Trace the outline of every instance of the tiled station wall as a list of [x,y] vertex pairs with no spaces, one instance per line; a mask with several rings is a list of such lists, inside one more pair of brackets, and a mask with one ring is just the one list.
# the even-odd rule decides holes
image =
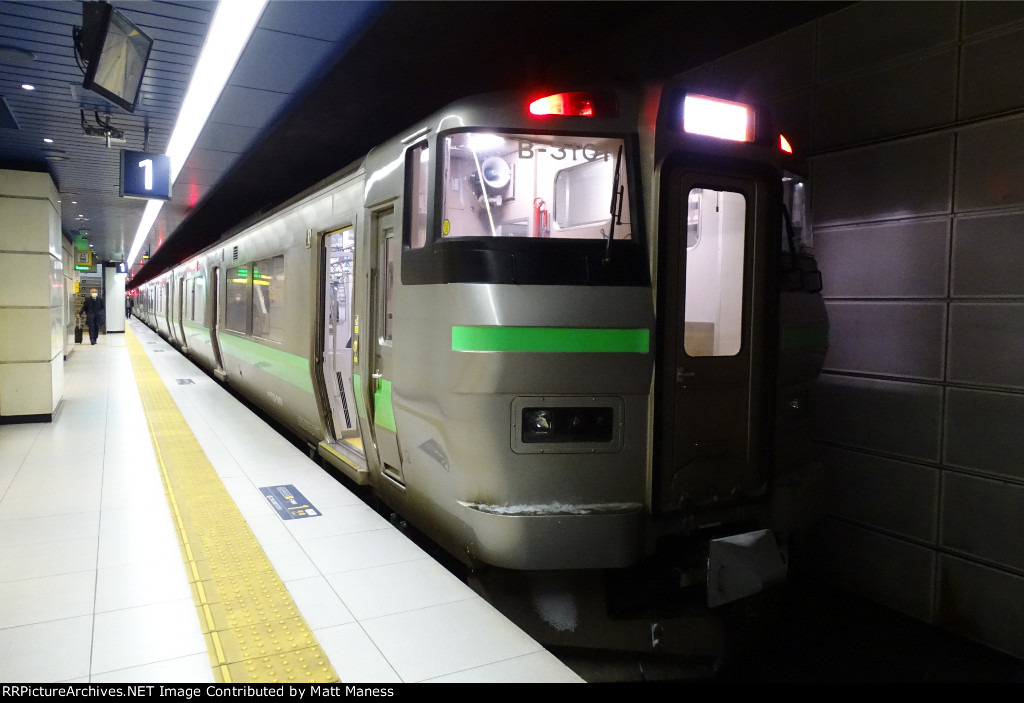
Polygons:
[[823,465],[827,517],[814,528],[815,568],[827,580],[891,608],[1024,659],[1024,2],[863,2],[688,72],[694,86],[768,102],[783,132],[810,161],[814,251],[823,274],[830,325],[830,349],[811,403],[817,453]]

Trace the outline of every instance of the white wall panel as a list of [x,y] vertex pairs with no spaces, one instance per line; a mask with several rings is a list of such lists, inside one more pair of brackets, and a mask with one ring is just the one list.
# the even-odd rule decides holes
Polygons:
[[923,57],[911,63],[887,66],[868,74],[857,74],[850,78],[821,86],[817,95],[814,149],[828,149],[916,131],[950,123],[955,117],[957,54],[954,48],[937,54]]
[[949,356],[947,377],[949,381],[1020,389],[1024,389],[1024,303],[953,303],[950,307]]
[[815,251],[820,268],[828,271],[825,292],[829,298],[941,298],[946,297],[949,255],[949,219],[901,221],[819,230],[814,233]]
[[47,362],[54,356],[51,352],[51,308],[0,308],[0,330],[4,330],[0,337],[0,363],[19,362]]
[[45,282],[49,281],[53,258],[44,253],[29,253],[11,252],[0,255],[0,307],[48,307],[50,303],[50,291]]
[[63,335],[64,323],[63,310],[59,307],[49,308],[50,333],[49,340],[50,345],[49,358],[52,359],[59,356],[63,359]]
[[1024,619],[1024,577],[995,569],[970,561],[942,554],[939,563],[939,580],[936,621],[940,626],[973,640],[1020,658],[1024,659],[1024,628],[1020,627]]
[[914,540],[934,544],[937,538],[937,515],[934,507],[938,500],[940,472],[937,468],[879,457],[859,452],[824,446],[820,452],[828,475],[826,485],[827,509],[832,515]]
[[[1020,207],[1024,204],[1024,120],[1014,119],[963,129],[957,136],[955,209],[959,212],[989,208]],[[1018,98],[1024,107],[1024,92]],[[1024,64],[1020,70],[1024,72]]]
[[1024,272],[1021,265],[1024,260],[1024,215],[1015,213],[959,218],[953,224],[952,274],[952,297],[1024,297]]
[[[1024,658],[1024,455],[1024,173],[1024,2],[861,2],[815,21],[814,85],[782,91],[804,80],[806,66],[792,69],[792,84],[772,77],[791,57],[770,66],[754,66],[752,57],[773,60],[768,41],[720,64],[732,84],[743,85],[743,69],[779,90],[768,102],[783,104],[792,124],[815,129],[811,159],[811,197],[815,250],[823,276],[831,327],[826,371],[812,390],[809,407],[824,471],[829,517],[814,533],[821,574],[835,584],[989,646]],[[814,114],[804,117],[793,99],[810,91]]]
[[944,438],[943,464],[1024,482],[1024,394],[950,388],[947,392]]
[[48,305],[51,307],[62,308],[64,300],[64,265],[61,257],[49,256],[48,284],[49,288],[49,300]]
[[48,173],[0,170],[0,318],[0,414],[4,419],[18,415],[49,416],[56,407],[63,391],[63,244],[57,191]]
[[56,408],[60,398],[55,385],[55,375],[63,376],[63,358],[59,357],[51,363],[12,363],[0,364],[0,415],[6,416],[29,415],[48,415]]
[[819,81],[826,81],[846,72],[865,70],[957,41],[960,4],[955,2],[892,2],[875,0],[871,2],[861,2],[819,20],[819,34],[817,64]]
[[984,40],[964,45],[962,52],[962,78],[960,84],[960,119],[968,119],[997,114],[1021,106],[1021,96],[1024,92],[1024,71],[1019,70],[1024,63],[1024,29],[1015,32],[989,37]]
[[966,38],[970,38],[977,34],[997,30],[1004,30],[1017,24],[1024,25],[1024,3],[997,1],[974,1],[963,3],[962,35]]
[[49,201],[36,199],[19,199],[0,197],[0,220],[3,224],[3,248],[7,251],[49,253],[51,248],[50,228],[53,221],[51,217],[54,213]]
[[808,24],[736,52],[715,62],[715,78],[718,86],[726,90],[735,92],[738,98],[762,101],[771,97],[811,86],[813,81],[814,27]]
[[889,143],[868,148],[834,154],[814,159],[812,169],[811,197],[815,226],[837,225],[886,219],[901,219],[949,213],[950,202],[953,137],[947,133]]
[[49,174],[45,172],[20,171],[0,169],[0,197],[31,198],[47,199],[56,207],[57,202],[60,198]]
[[944,303],[893,301],[866,302],[832,301],[827,304],[831,337],[843,340],[842,344],[831,344],[825,359],[825,368],[829,370],[915,378],[938,381],[943,378],[943,367],[946,308]]
[[946,549],[957,552],[962,556],[977,558],[1020,572],[1024,576],[1024,551],[1021,547],[1021,537],[1024,533],[1024,485],[989,479],[946,471],[943,482],[940,523],[940,545]]
[[814,433],[820,440],[912,459],[934,462],[939,459],[939,425],[941,414],[942,390],[937,386],[842,376],[825,375],[816,385],[812,392],[810,403]]
[[936,553],[933,549],[836,520],[825,520],[817,526],[813,539],[813,553],[823,572],[833,583],[893,609],[927,621],[931,620],[933,605]]

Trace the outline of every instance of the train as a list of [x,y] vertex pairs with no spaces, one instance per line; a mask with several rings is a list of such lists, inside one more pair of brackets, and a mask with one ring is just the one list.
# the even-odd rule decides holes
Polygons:
[[138,317],[207,372],[294,434],[324,467],[369,494],[463,568],[467,582],[539,642],[566,652],[611,652],[649,662],[722,662],[738,619],[785,584],[800,536],[812,518],[816,466],[811,452],[809,394],[828,347],[828,323],[812,248],[807,169],[762,106],[668,81],[655,85],[578,85],[496,91],[456,100],[280,206],[226,232],[215,244],[130,289]]

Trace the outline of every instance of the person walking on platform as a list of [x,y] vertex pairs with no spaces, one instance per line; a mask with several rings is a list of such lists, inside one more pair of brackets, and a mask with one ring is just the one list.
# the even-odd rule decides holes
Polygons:
[[86,298],[78,314],[84,314],[86,318],[91,344],[96,345],[99,334],[99,330],[104,321],[104,303],[103,299],[99,297],[97,289],[94,288],[90,290],[90,296]]
[[130,319],[134,303],[134,299],[130,296],[126,296],[126,319]]

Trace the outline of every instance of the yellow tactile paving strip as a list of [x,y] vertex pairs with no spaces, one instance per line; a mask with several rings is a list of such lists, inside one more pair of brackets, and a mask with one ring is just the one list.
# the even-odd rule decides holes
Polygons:
[[201,447],[130,327],[125,335],[176,530],[216,681],[237,683],[339,682],[337,675]]

